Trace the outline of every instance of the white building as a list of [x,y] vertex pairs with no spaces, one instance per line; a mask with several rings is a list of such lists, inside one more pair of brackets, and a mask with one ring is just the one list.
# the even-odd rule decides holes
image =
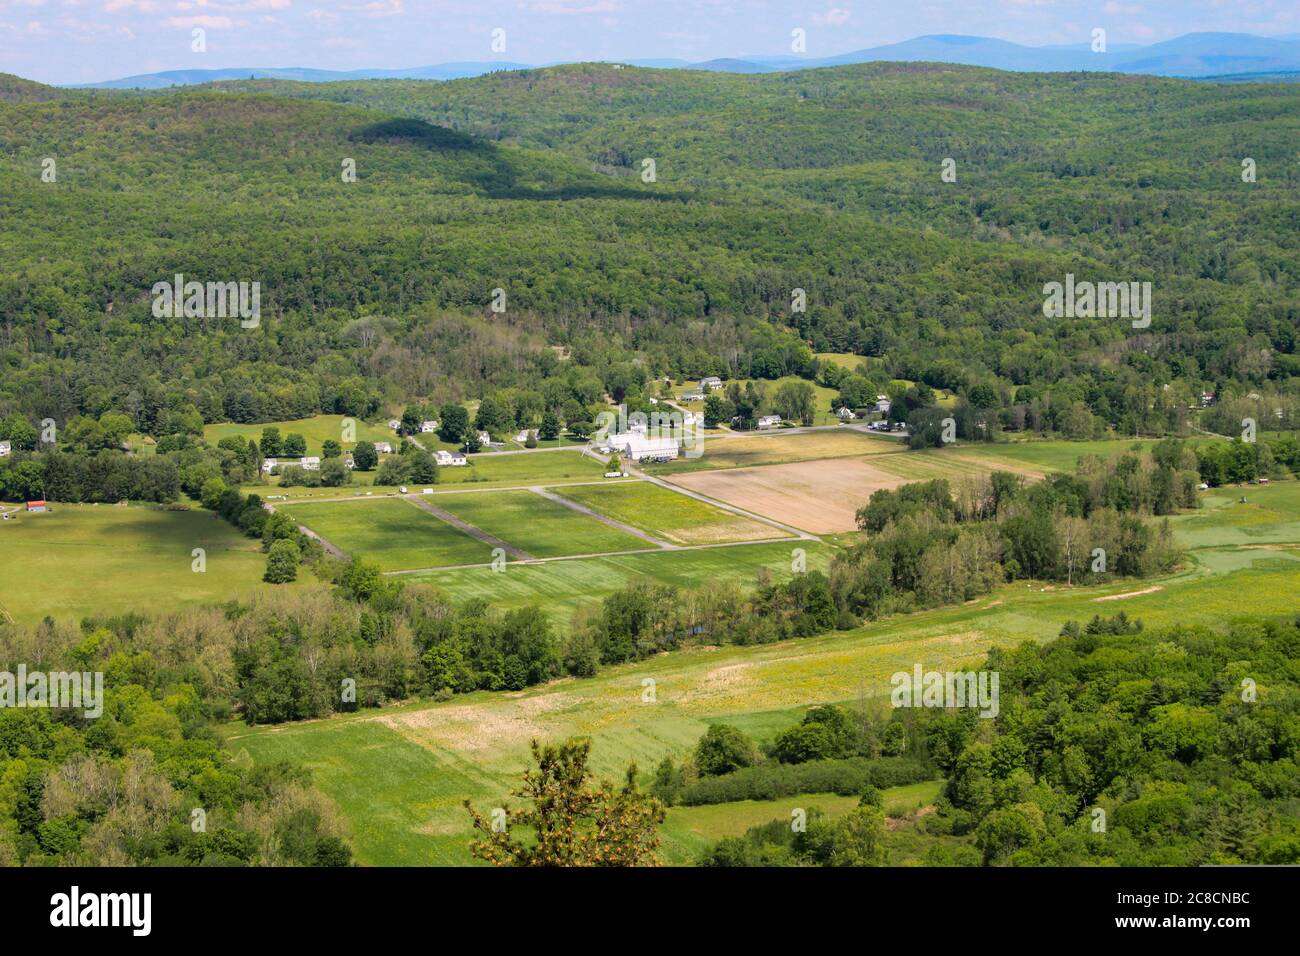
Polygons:
[[439,425],[438,420],[427,420],[421,422],[420,429],[422,433],[435,433]]
[[11,447],[11,442],[7,441],[2,441],[0,444],[0,457],[7,457],[11,455],[12,448]]
[[651,459],[676,459],[679,454],[679,445],[673,437],[652,438],[636,433],[623,433],[610,436],[608,443],[610,450],[619,452],[635,461]]
[[466,455],[460,451],[452,452],[444,450],[438,450],[435,455],[435,460],[439,466],[448,466],[452,467],[468,465],[468,460]]
[[782,420],[780,415],[767,415],[759,418],[756,426],[760,429],[764,429],[780,425]]
[[313,456],[312,457],[302,457],[298,462],[299,466],[306,470],[320,470],[321,458]]
[[841,406],[837,412],[837,417],[842,421],[849,421],[854,419],[855,415],[851,408],[847,406]]
[[271,473],[278,464],[278,459],[272,457],[263,459],[262,470],[267,474]]
[[380,454],[391,454],[393,450],[391,443],[384,441],[379,442],[375,442],[374,445],[376,452]]
[[876,397],[875,411],[886,416],[889,413],[892,403],[887,395],[878,394]]
[[401,425],[401,421],[398,419],[390,419],[387,423],[390,430],[396,431],[400,430]]
[[701,389],[705,388],[715,390],[723,388],[723,382],[718,376],[708,376],[700,380],[700,385]]

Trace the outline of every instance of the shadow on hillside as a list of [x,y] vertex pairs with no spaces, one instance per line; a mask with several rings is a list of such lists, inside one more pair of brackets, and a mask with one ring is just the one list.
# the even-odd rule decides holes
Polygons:
[[[410,145],[467,161],[457,166],[456,177],[472,186],[486,198],[527,200],[622,199],[661,201],[678,201],[688,197],[679,192],[641,190],[615,181],[572,182],[543,186],[525,185],[528,180],[537,181],[540,170],[535,163],[531,169],[517,157],[488,140],[413,118],[394,118],[367,125],[351,134],[349,140],[370,144]],[[563,170],[557,170],[552,180],[563,178]]]

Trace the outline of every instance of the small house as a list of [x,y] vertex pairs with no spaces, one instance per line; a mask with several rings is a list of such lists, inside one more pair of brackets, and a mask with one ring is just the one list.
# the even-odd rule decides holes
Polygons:
[[887,395],[877,394],[874,408],[877,413],[887,416],[892,406],[891,401]]
[[782,420],[780,415],[768,415],[759,417],[757,424],[757,428],[764,429],[779,426]]
[[42,513],[47,511],[47,504],[45,500],[34,500],[26,502],[26,511],[34,513]]
[[701,389],[717,390],[723,388],[723,382],[718,376],[708,376],[701,379],[699,384]]
[[276,468],[279,463],[277,458],[271,457],[263,459],[262,470],[264,473],[269,474]]
[[457,451],[451,452],[444,450],[438,450],[434,458],[439,466],[456,467],[468,465],[468,460],[466,455],[462,452]]
[[439,426],[439,420],[426,420],[421,422],[420,431],[426,434],[436,432]]
[[837,411],[837,417],[842,421],[852,421],[855,417],[853,410],[847,406],[841,406]]
[[0,457],[7,457],[11,455],[12,451],[11,441],[0,441]]
[[389,429],[395,432],[399,431],[401,427],[401,421],[398,419],[390,419],[387,423]]
[[693,391],[684,392],[680,399],[687,402],[698,401],[702,400],[704,396],[701,391]]
[[321,458],[314,456],[310,457],[303,457],[298,461],[299,466],[305,470],[314,471],[320,470]]
[[382,441],[380,442],[375,442],[374,445],[376,452],[380,454],[393,454],[393,449],[392,444],[386,441]]

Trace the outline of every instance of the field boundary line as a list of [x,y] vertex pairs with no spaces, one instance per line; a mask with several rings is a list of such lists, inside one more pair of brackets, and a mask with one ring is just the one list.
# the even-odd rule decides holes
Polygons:
[[542,497],[557,503],[576,512],[590,517],[608,526],[632,535],[665,550],[676,550],[678,546],[625,523],[604,515],[585,505],[548,491],[541,487],[528,489]]
[[412,504],[457,529],[495,548],[499,548],[521,561],[535,560],[533,556],[445,510],[434,505],[419,494],[408,494],[403,498]]

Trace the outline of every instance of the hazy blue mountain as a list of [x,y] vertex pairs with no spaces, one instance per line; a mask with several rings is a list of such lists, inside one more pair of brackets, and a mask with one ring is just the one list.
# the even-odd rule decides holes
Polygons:
[[[1265,37],[1233,33],[1195,33],[1145,46],[1129,43],[1108,43],[1106,53],[1093,53],[1088,42],[1032,47],[993,38],[957,35],[930,35],[824,58],[779,55],[720,58],[695,63],[677,58],[652,58],[627,61],[633,65],[654,68],[692,69],[736,73],[758,73],[880,61],[942,62],[1007,70],[1045,72],[1099,70],[1155,75],[1218,79],[1235,75],[1285,75],[1300,71],[1300,35]],[[168,71],[82,85],[101,88],[161,88],[226,80],[261,78],[324,82],[365,79],[417,79],[444,80],[476,76],[495,71],[534,68],[529,64],[489,61],[469,61],[410,68],[339,71],[298,68],[260,68]]]
[[373,69],[349,71],[338,71],[304,68],[235,68],[196,70],[180,70],[138,75],[79,86],[85,88],[152,89],[243,79],[277,79],[310,82],[331,82],[366,79],[420,79],[443,80],[478,76],[495,71],[532,68],[529,64],[492,61],[479,62],[456,62],[406,69]]

